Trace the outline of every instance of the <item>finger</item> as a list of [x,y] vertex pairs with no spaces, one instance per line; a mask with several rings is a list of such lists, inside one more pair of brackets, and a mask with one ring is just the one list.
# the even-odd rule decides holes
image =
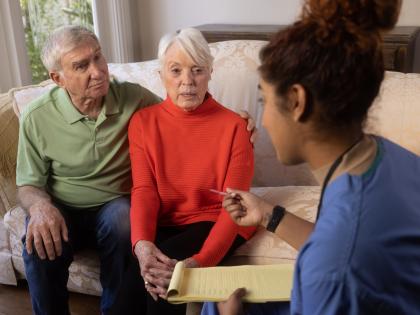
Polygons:
[[38,255],[40,259],[44,260],[46,257],[46,256],[42,240],[40,233],[36,232],[34,232],[34,246]]
[[154,286],[148,285],[147,290],[152,293],[158,296],[162,295],[166,295],[167,291],[167,288],[165,287]]
[[147,290],[148,292],[152,297],[154,301],[157,301],[158,299],[158,295],[153,292],[152,293],[149,289]]
[[247,122],[247,130],[250,131],[254,130],[255,128],[255,121],[250,117]]
[[230,213],[238,211],[244,211],[244,207],[240,204],[232,204],[232,205],[225,207],[224,207],[228,213]]
[[163,263],[169,267],[175,266],[173,264],[173,260],[167,256],[163,254],[160,250],[157,250],[156,253],[156,257],[159,261]]
[[170,282],[170,278],[168,279],[166,278],[156,277],[150,274],[148,274],[147,277],[147,282],[152,285],[158,290],[154,292],[158,294],[161,293],[165,293],[168,287]]
[[67,226],[64,219],[63,218],[61,225],[61,231],[62,239],[66,242],[68,242],[69,241],[68,236],[68,231]]
[[164,270],[155,268],[151,268],[149,271],[149,272],[153,277],[162,278],[171,279],[172,275],[173,272],[171,271]]
[[54,249],[57,256],[61,256],[62,252],[62,244],[61,235],[59,227],[55,226],[54,226],[52,227],[51,228],[51,233]]
[[158,296],[162,299],[167,300],[167,293],[163,294],[161,294]]
[[29,225],[27,230],[25,243],[27,252],[28,254],[32,254],[33,250],[33,243],[34,239],[32,229],[30,225]]
[[250,142],[254,144],[258,138],[258,128],[255,127],[252,133],[250,138]]
[[231,296],[235,297],[236,299],[241,300],[247,293],[246,289],[244,288],[239,288],[237,289],[233,292]]
[[231,188],[227,188],[226,191],[231,194],[236,194],[240,196],[242,196],[242,195],[247,193],[248,192],[236,189]]
[[41,235],[43,244],[48,256],[49,260],[54,260],[56,255],[55,256],[55,251],[53,241],[50,232],[50,230],[46,229],[45,230],[41,230]]
[[246,216],[246,212],[242,210],[237,210],[229,213],[233,220],[237,221],[241,219],[245,216]]
[[240,204],[240,200],[238,200],[238,199],[231,196],[229,197],[231,198],[225,198],[223,202],[222,201],[222,206],[225,208],[236,205],[239,205]]
[[239,110],[238,113],[241,117],[241,118],[246,119],[248,119],[250,116],[248,112],[244,110]]

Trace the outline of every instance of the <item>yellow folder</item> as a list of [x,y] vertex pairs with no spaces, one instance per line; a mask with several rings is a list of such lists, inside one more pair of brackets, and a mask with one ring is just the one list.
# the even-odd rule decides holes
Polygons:
[[194,268],[185,268],[183,262],[178,262],[175,267],[168,290],[168,301],[175,304],[178,303],[212,301],[214,302],[226,300],[235,289],[243,287],[247,289],[247,295],[242,299],[246,302],[259,303],[273,301],[289,301],[290,297],[293,279],[294,265],[290,264],[266,265],[250,265],[226,267]]

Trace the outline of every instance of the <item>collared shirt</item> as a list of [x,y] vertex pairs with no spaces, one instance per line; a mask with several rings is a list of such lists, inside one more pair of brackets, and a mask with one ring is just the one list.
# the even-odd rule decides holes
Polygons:
[[39,187],[45,187],[48,193],[56,200],[67,205],[78,208],[87,208],[97,206],[123,195],[130,194],[131,180],[130,161],[128,151],[127,129],[130,118],[137,109],[160,102],[158,97],[146,89],[134,83],[112,81],[101,111],[97,119],[93,120],[80,113],[72,103],[68,94],[64,89],[56,87],[33,102],[23,114],[20,123],[16,181],[18,186],[29,185]]

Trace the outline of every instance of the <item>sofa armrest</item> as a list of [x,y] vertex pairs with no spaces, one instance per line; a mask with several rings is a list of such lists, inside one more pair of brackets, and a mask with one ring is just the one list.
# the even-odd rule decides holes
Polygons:
[[19,123],[18,119],[14,112],[11,99],[8,94],[1,94],[0,97],[0,174],[0,219],[4,216],[5,212],[16,204],[16,190],[15,177],[16,161]]

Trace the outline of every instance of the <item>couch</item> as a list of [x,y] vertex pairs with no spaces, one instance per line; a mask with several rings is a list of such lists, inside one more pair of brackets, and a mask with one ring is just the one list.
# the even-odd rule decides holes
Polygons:
[[[287,167],[278,163],[267,133],[261,127],[261,119],[262,109],[259,103],[258,78],[258,52],[265,43],[265,41],[241,40],[210,43],[212,53],[215,57],[214,68],[209,88],[214,98],[226,106],[236,111],[242,109],[246,110],[256,119],[259,130],[259,136],[255,146],[255,173],[252,191],[274,203],[283,205],[290,211],[313,222],[320,192],[320,188],[306,165]],[[40,84],[13,89],[8,94],[0,96],[0,216],[0,254],[0,283],[16,284],[18,279],[25,277],[22,258],[22,244],[20,240],[24,232],[24,211],[16,204],[15,187],[16,148],[18,137],[18,117],[30,101],[54,86],[50,80]],[[366,131],[383,136],[420,155],[420,74],[406,74],[395,72],[387,72],[378,97],[370,112],[366,127]],[[234,254],[229,260],[229,264],[264,264],[293,262],[296,257],[296,251],[272,233],[260,229],[253,238],[236,250]],[[75,256],[75,260],[71,266],[68,286],[71,291],[100,295],[101,289],[99,282],[99,264],[96,254],[91,251],[84,251]],[[109,64],[110,74],[117,79],[139,83],[162,97],[166,96],[157,71],[159,65],[157,59],[145,62],[121,64]]]

